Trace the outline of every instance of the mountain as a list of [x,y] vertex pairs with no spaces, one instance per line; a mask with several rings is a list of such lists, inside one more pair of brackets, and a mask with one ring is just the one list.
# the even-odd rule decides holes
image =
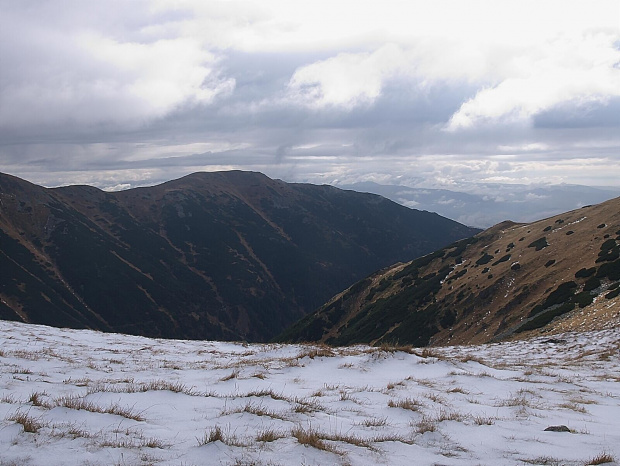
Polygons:
[[458,242],[411,262],[393,265],[371,275],[333,298],[326,304],[294,325],[279,337],[279,341],[318,341],[342,346],[356,343],[434,345],[484,343],[559,331],[597,329],[620,324],[620,197],[601,204],[587,207],[528,224],[518,224],[506,221],[472,237]]
[[0,315],[2,319],[161,337],[262,341],[270,338],[338,292],[375,270],[397,261],[410,260],[478,231],[436,215],[409,209],[379,196],[340,190],[334,187],[284,183],[258,173],[234,171],[214,173],[197,173],[157,186],[110,193],[86,185],[47,189],[9,175],[0,175],[0,257],[3,272],[0,281]]
[[584,206],[603,202],[620,195],[620,188],[594,187],[564,184],[538,186],[534,185],[504,184],[492,183],[475,185],[469,189],[476,192],[458,192],[453,190],[417,188],[395,185],[383,185],[371,182],[363,182],[350,185],[339,186],[344,189],[352,189],[359,192],[367,192],[380,195],[406,206],[418,209],[431,211],[464,224],[486,228],[508,219],[519,222],[530,222]]

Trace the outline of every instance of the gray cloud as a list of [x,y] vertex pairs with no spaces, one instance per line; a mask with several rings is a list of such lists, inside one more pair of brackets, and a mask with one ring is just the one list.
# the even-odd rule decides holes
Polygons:
[[[165,2],[80,2],[48,1],[14,2],[0,0],[3,13],[0,20],[0,170],[48,185],[88,182],[103,187],[147,185],[198,170],[236,168],[258,170],[286,180],[337,183],[371,181],[456,188],[489,182],[524,183],[548,181],[616,185],[620,183],[619,136],[620,97],[613,89],[620,72],[616,65],[590,66],[584,56],[596,54],[600,63],[613,63],[619,50],[609,42],[614,33],[602,26],[594,33],[579,31],[563,43],[556,35],[539,33],[540,48],[502,43],[504,36],[481,44],[478,36],[457,41],[441,34],[386,39],[389,34],[351,36],[344,40],[332,30],[325,30],[325,40],[318,45],[296,33],[299,19],[272,18],[258,7],[240,21],[233,8],[216,10],[188,0],[175,9]],[[573,70],[561,92],[546,100],[547,67],[552,74]],[[582,44],[581,55],[568,56],[573,44]],[[389,23],[376,25],[389,31]],[[277,42],[275,36],[291,39]]]

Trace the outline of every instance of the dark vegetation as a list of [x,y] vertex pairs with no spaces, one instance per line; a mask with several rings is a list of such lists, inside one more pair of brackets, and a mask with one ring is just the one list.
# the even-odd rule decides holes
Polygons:
[[539,251],[543,249],[548,246],[547,242],[546,237],[542,237],[528,245],[528,248],[535,248],[536,251]]
[[[326,343],[334,345],[346,345],[373,342],[377,344],[411,344],[417,346],[426,346],[430,338],[442,328],[446,328],[454,323],[456,316],[453,310],[439,307],[435,298],[443,280],[447,283],[467,273],[466,267],[451,274],[468,245],[477,242],[478,238],[468,238],[413,261],[398,272],[384,278],[376,285],[370,289],[364,298],[361,310],[347,322],[343,320],[350,303],[360,299],[369,284],[368,279],[357,283],[341,296],[312,314],[306,317],[278,337],[276,341],[289,342],[318,341],[336,324],[338,328],[337,335],[327,338]],[[420,270],[431,264],[435,259],[448,259],[449,264],[442,267],[436,272],[420,276]],[[382,292],[396,287],[399,292],[382,296]]]

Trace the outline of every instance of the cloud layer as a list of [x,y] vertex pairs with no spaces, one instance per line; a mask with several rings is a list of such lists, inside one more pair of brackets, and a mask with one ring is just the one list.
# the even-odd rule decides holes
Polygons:
[[501,182],[564,182],[619,185],[620,175],[620,7],[616,1],[474,2],[331,2],[154,0],[88,2],[47,0],[19,2],[0,0],[0,170],[48,185],[85,182],[110,189],[154,183],[193,171],[232,168],[259,170],[288,180],[335,183],[367,180],[454,187],[468,183]]

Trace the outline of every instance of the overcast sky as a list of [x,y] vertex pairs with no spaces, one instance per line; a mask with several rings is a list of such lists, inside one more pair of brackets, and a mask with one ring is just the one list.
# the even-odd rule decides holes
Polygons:
[[546,0],[301,1],[291,0],[229,1],[196,0],[76,1],[0,0],[0,170],[47,186],[86,183],[110,190],[152,184],[201,170],[238,169],[255,170],[283,180],[333,184],[369,181],[451,189],[471,183],[570,183],[620,186],[620,1]]

